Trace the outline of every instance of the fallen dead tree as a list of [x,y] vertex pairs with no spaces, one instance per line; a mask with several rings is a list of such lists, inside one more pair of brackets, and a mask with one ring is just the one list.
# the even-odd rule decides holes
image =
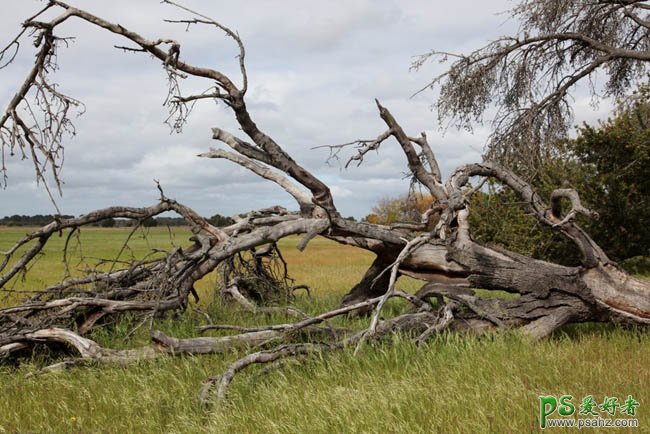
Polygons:
[[[66,40],[55,36],[56,27],[69,20],[82,20],[92,28],[121,36],[131,45],[118,47],[126,51],[147,53],[162,63],[170,82],[169,106],[174,127],[183,126],[190,105],[205,98],[224,102],[232,111],[246,139],[214,127],[213,139],[227,148],[210,149],[199,157],[227,159],[278,185],[294,198],[299,211],[291,212],[279,207],[252,212],[225,228],[214,227],[191,209],[161,194],[160,202],[147,208],[110,207],[77,218],[59,219],[20,240],[4,254],[0,267],[0,288],[11,291],[11,282],[29,267],[53,234],[82,227],[109,218],[129,218],[141,221],[172,210],[186,221],[193,233],[191,245],[162,255],[63,280],[47,288],[35,288],[29,299],[0,310],[0,357],[15,358],[46,345],[63,345],[75,351],[81,361],[123,363],[170,354],[218,353],[244,347],[254,351],[234,363],[222,376],[209,378],[200,396],[207,400],[213,388],[222,399],[234,375],[252,364],[275,362],[283,358],[352,345],[357,348],[394,330],[416,331],[418,343],[444,329],[518,328],[535,338],[545,337],[564,324],[583,321],[616,322],[644,325],[650,323],[650,284],[627,275],[575,222],[576,214],[594,215],[581,204],[577,191],[558,188],[546,202],[526,181],[507,168],[490,161],[462,166],[443,181],[436,157],[425,135],[409,136],[389,110],[376,100],[379,115],[387,127],[375,139],[355,141],[356,153],[350,160],[361,164],[368,151],[380,149],[390,138],[402,149],[415,182],[419,183],[435,200],[420,222],[390,227],[342,219],[328,186],[298,163],[253,121],[244,101],[248,87],[244,45],[236,33],[216,21],[168,1],[190,16],[176,22],[185,25],[206,25],[225,32],[239,46],[240,85],[218,70],[184,63],[179,42],[164,38],[150,40],[135,32],[57,0],[51,0],[41,12],[25,21],[22,32],[34,35],[37,51],[35,65],[0,119],[1,148],[32,155],[38,178],[43,179],[47,167],[57,180],[63,135],[71,128],[70,110],[80,104],[48,83],[47,71],[54,65],[56,49]],[[344,297],[340,308],[311,317],[291,308],[259,306],[268,296],[252,290],[242,271],[253,269],[274,286],[281,281],[281,300],[290,300],[291,290],[285,270],[272,272],[262,258],[271,252],[279,239],[301,233],[301,251],[317,235],[373,252],[377,257],[360,282]],[[120,315],[137,313],[145,317],[187,309],[196,281],[223,266],[223,293],[254,313],[281,310],[299,318],[295,322],[250,328],[212,324],[204,329],[232,330],[232,336],[177,339],[154,331],[151,346],[130,350],[107,350],[85,336],[99,324],[119,320]],[[580,266],[568,267],[482,245],[471,238],[469,198],[478,190],[469,186],[470,178],[493,179],[513,190],[540,224],[549,226],[573,242],[582,257]],[[327,324],[328,319],[358,311],[371,314],[365,330],[340,330]],[[18,108],[34,95],[49,127],[44,133],[37,131],[38,120],[26,118]],[[393,318],[381,320],[382,308],[391,296],[405,298],[413,308]],[[182,95],[176,81],[187,76],[208,80],[208,91],[195,95]],[[416,295],[406,294],[396,289],[396,280],[403,273],[428,281]],[[507,299],[480,297],[472,288],[505,291],[519,296]],[[21,41],[22,33],[0,54],[10,61]],[[60,11],[51,21],[38,21],[45,11]],[[561,209],[563,200],[571,204],[568,212]],[[54,367],[78,363],[72,359]],[[240,260],[248,252],[252,261]]]

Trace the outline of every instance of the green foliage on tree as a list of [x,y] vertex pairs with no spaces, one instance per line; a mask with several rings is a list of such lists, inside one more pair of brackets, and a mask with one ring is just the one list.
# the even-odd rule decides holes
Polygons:
[[595,127],[585,125],[580,131],[579,137],[570,144],[572,152],[583,167],[582,177],[575,182],[583,197],[585,202],[600,214],[600,220],[588,223],[588,229],[594,238],[615,261],[636,256],[650,256],[650,161],[650,88],[644,85],[633,97],[625,101],[617,110],[616,117]]
[[[547,157],[542,168],[532,183],[543,198],[548,199],[555,188],[570,187],[578,191],[585,206],[599,213],[600,219],[582,219],[578,221],[613,260],[622,261],[637,272],[642,272],[647,261],[640,259],[623,261],[630,258],[650,255],[650,161],[650,87],[642,85],[634,95],[620,102],[613,118],[594,126],[586,124],[579,128],[577,137],[560,145],[554,154]],[[470,216],[473,236],[478,240],[543,259],[555,260],[564,263],[572,263],[576,260],[574,248],[554,232],[536,225],[535,220],[525,215],[525,208],[511,192],[492,185],[487,192],[477,193],[472,200],[473,211]]]
[[235,223],[235,222],[232,218],[227,216],[223,216],[219,214],[216,214],[207,219],[207,220],[211,225],[219,227],[227,226]]
[[158,226],[158,222],[155,218],[151,218],[151,217],[146,219],[142,222],[142,226],[147,227],[154,227]]
[[519,198],[512,191],[490,184],[486,191],[477,192],[472,198],[470,205],[471,210],[470,217],[471,233],[474,239],[489,245],[506,249],[528,256],[540,259],[549,260],[568,265],[576,265],[580,262],[572,243],[568,242],[562,235],[545,226],[539,225],[537,220],[532,216],[527,214],[525,209]]
[[115,219],[111,218],[106,218],[108,219],[105,219],[100,222],[100,226],[106,228],[110,228],[115,226],[116,224],[116,223]]
[[419,222],[421,216],[429,207],[433,200],[432,195],[422,194],[416,191],[412,193],[397,197],[382,197],[372,209],[372,213],[366,216],[363,220],[376,224],[389,225],[398,222]]
[[[547,155],[539,171],[528,176],[539,194],[548,202],[552,191],[558,188],[575,188],[579,193],[584,206],[597,212],[601,218],[596,220],[578,216],[579,224],[585,229],[613,260],[620,262],[632,272],[643,273],[650,272],[650,166],[650,85],[644,85],[631,96],[620,102],[612,118],[595,126],[585,124],[578,130],[578,137],[558,144],[553,152]],[[486,187],[474,194],[471,200],[470,224],[472,236],[478,241],[544,260],[550,260],[568,265],[578,265],[579,259],[575,246],[554,230],[538,224],[536,219],[526,214],[526,207],[513,192],[495,183],[488,183]],[[394,198],[383,198],[373,209],[373,213],[365,218],[370,222],[388,224],[398,221],[417,220],[414,216],[424,211],[408,203],[408,196]]]

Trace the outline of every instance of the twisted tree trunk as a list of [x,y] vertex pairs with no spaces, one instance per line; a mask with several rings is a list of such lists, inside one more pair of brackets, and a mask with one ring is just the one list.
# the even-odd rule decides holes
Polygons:
[[[17,108],[34,92],[54,129],[69,124],[68,110],[51,110],[56,106],[68,107],[76,102],[47,83],[47,73],[54,60],[54,46],[60,41],[53,33],[62,22],[80,18],[92,27],[122,36],[134,45],[123,50],[149,53],[162,63],[172,83],[182,74],[207,79],[213,92],[183,97],[173,85],[167,100],[181,125],[188,112],[186,104],[209,98],[225,102],[251,143],[215,127],[212,138],[231,149],[211,149],[200,157],[227,159],[280,186],[297,201],[297,213],[277,207],[252,212],[227,228],[215,228],[189,208],[161,194],[160,203],[147,208],[111,207],[77,218],[57,220],[21,240],[5,254],[0,266],[0,288],[10,290],[9,283],[32,263],[52,234],[116,217],[144,220],[170,210],[182,216],[193,231],[192,246],[176,249],[163,258],[136,261],[124,267],[79,278],[69,278],[47,288],[34,288],[34,296],[20,304],[0,309],[0,356],[20,356],[42,344],[69,344],[85,359],[116,361],[180,352],[221,352],[232,346],[281,346],[267,352],[255,353],[237,362],[219,382],[219,396],[234,374],[248,365],[353,344],[358,346],[393,330],[420,330],[419,342],[448,326],[481,330],[487,327],[519,328],[537,339],[546,336],[567,322],[612,321],[646,325],[650,322],[650,282],[632,278],[613,262],[574,221],[576,213],[593,214],[581,205],[577,192],[560,188],[546,204],[528,183],[509,170],[491,162],[462,166],[444,183],[435,156],[424,134],[414,138],[407,135],[390,111],[377,101],[378,113],[388,128],[375,139],[358,141],[358,152],[349,160],[361,162],[368,151],[377,149],[392,137],[402,149],[414,179],[431,193],[436,201],[417,224],[389,227],[345,220],[339,214],[328,186],[300,165],[254,123],[246,107],[247,75],[244,60],[244,46],[236,33],[217,22],[181,7],[195,17],[179,22],[212,26],[225,31],[238,44],[242,87],[217,70],[190,65],[179,59],[180,43],[169,39],[148,40],[135,32],[57,0],[52,0],[44,10],[61,10],[62,14],[48,22],[37,21],[38,14],[24,23],[25,29],[36,31],[39,49],[34,68],[0,120],[2,147],[20,146],[27,153],[44,155],[57,176],[56,151],[62,146],[60,130],[40,135]],[[341,308],[310,318],[294,310],[285,310],[302,316],[301,321],[265,327],[219,326],[240,333],[231,339],[180,341],[154,333],[152,348],[130,353],[108,351],[82,336],[109,318],[115,319],[125,312],[153,315],[165,311],[186,309],[195,283],[234,255],[296,234],[305,234],[300,249],[319,234],[341,243],[372,251],[378,256],[359,283],[344,297]],[[470,177],[492,178],[515,191],[540,223],[550,226],[572,241],[583,257],[580,267],[567,267],[480,245],[472,239],[468,221],[470,196],[477,190],[466,187]],[[321,326],[327,319],[355,311],[373,312],[368,330],[352,332]],[[383,321],[380,312],[389,297],[403,297],[417,310]],[[428,281],[416,295],[405,294],[394,287],[400,273]],[[281,345],[309,328],[303,338],[318,332],[329,337],[328,343]],[[518,295],[507,299],[481,297],[473,288],[504,291]],[[561,199],[570,200],[571,210],[562,214]],[[42,176],[42,166],[36,165],[37,176]],[[252,303],[245,307],[258,313]]]

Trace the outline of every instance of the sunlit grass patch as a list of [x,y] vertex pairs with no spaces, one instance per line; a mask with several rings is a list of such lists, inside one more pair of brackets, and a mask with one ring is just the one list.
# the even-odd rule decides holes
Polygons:
[[[335,432],[356,433],[528,433],[539,432],[539,396],[568,393],[580,397],[591,394],[597,397],[633,395],[641,404],[639,411],[640,429],[628,432],[647,432],[650,419],[650,370],[644,369],[650,356],[650,336],[641,330],[626,330],[610,325],[583,324],[567,326],[545,341],[534,343],[515,332],[491,333],[479,337],[445,332],[417,348],[406,335],[393,335],[383,342],[365,346],[356,358],[352,348],[287,361],[282,368],[268,372],[257,365],[235,379],[229,392],[229,402],[206,410],[199,405],[197,394],[205,377],[219,374],[243,352],[220,355],[171,357],[136,363],[129,366],[84,366],[57,373],[26,377],[51,361],[38,357],[19,366],[0,366],[0,432],[215,433],[330,433]],[[358,281],[372,261],[372,254],[317,237],[302,254],[294,248],[300,237],[290,237],[279,243],[296,283],[307,283],[313,290],[313,299],[300,292],[294,305],[311,316],[339,305],[340,297]],[[211,274],[200,283],[201,307],[217,323],[249,326],[294,321],[283,314],[257,315],[209,300],[217,278]],[[131,348],[148,344],[151,324],[135,314],[117,325],[94,330],[91,337],[104,346],[116,348]],[[82,230],[81,239],[84,258],[109,257],[119,251],[129,229],[94,229]],[[171,237],[166,228],[150,228],[147,240],[138,235],[131,238],[131,255],[144,255],[152,245],[163,250],[188,243],[189,231],[183,228],[173,229]],[[177,337],[197,336],[197,327],[207,323],[202,315],[189,311],[181,315],[155,319],[153,328]],[[63,273],[60,252],[64,239],[57,238],[34,270],[38,278],[50,284]],[[335,318],[332,325],[359,329],[367,326],[367,318]],[[0,229],[0,250],[4,249],[26,229]],[[403,300],[391,300],[382,314],[388,318],[405,306]],[[402,289],[415,290],[421,283],[407,280],[398,284]],[[22,284],[38,285],[39,281],[27,281]],[[224,335],[222,330],[208,335]]]

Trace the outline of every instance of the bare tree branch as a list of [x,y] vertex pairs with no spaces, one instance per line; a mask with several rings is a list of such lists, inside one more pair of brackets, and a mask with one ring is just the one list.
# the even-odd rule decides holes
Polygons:
[[162,0],[162,3],[170,4],[193,15],[200,17],[202,19],[180,20],[166,20],[167,22],[176,23],[182,23],[187,25],[188,27],[193,24],[205,24],[212,25],[223,31],[237,43],[239,50],[239,64],[242,80],[241,94],[243,95],[247,92],[248,86],[248,79],[245,64],[245,47],[239,35],[231,29],[208,17],[192,10],[171,0]]
[[290,182],[287,178],[255,161],[227,151],[212,148],[208,153],[199,154],[199,157],[227,159],[249,170],[263,178],[267,179],[277,184],[294,197],[302,209],[308,209],[311,204],[310,196],[296,185]]
[[[78,360],[123,363],[162,355],[220,353],[236,347],[247,352],[220,376],[208,378],[201,396],[204,401],[216,385],[218,398],[223,398],[235,375],[253,364],[355,345],[357,350],[366,342],[405,329],[419,336],[417,343],[444,329],[518,328],[536,338],[547,335],[566,322],[617,321],[643,325],[650,324],[650,284],[632,277],[610,261],[600,247],[573,221],[577,213],[594,215],[581,205],[577,192],[561,188],[552,194],[549,207],[526,180],[491,160],[459,167],[444,184],[435,155],[425,136],[409,137],[389,110],[376,101],[380,116],[389,128],[375,139],[351,142],[359,153],[349,161],[358,161],[390,137],[396,138],[415,180],[425,186],[436,200],[417,225],[391,227],[342,219],[327,185],[295,161],[275,140],[260,129],[249,113],[244,98],[247,86],[243,44],[238,35],[221,24],[169,0],[165,1],[199,18],[172,21],[188,25],[209,24],[226,32],[238,44],[242,89],[218,70],[190,65],[181,59],[181,43],[168,38],[147,39],[139,34],[57,0],[51,0],[46,9],[61,8],[64,12],[47,23],[29,19],[22,32],[0,55],[10,60],[26,28],[35,33],[37,45],[36,64],[0,119],[2,148],[32,156],[39,177],[47,168],[56,171],[62,154],[61,133],[67,129],[68,109],[75,103],[45,79],[55,46],[66,41],[54,36],[55,27],[73,17],[125,38],[130,46],[122,49],[149,53],[165,67],[170,87],[167,97],[174,128],[181,126],[195,101],[211,98],[226,103],[248,140],[241,139],[217,127],[212,135],[232,150],[213,149],[200,156],[227,159],[277,184],[294,197],[301,209],[298,213],[275,207],[250,212],[223,229],[212,225],[192,209],[166,197],[159,184],[160,202],[148,208],[108,207],[77,218],[59,219],[29,234],[7,250],[0,265],[0,290],[12,295],[18,274],[27,271],[53,234],[112,218],[131,218],[140,223],[163,212],[174,211],[192,228],[190,243],[128,261],[121,257],[128,239],[117,256],[74,278],[69,274],[49,287],[32,282],[16,303],[0,309],[0,357],[10,359],[45,346],[65,346],[81,358],[51,365],[51,370],[75,365]],[[500,102],[510,111],[497,118],[498,131],[515,131],[511,139],[535,147],[528,137],[549,138],[566,120],[566,96],[572,85],[601,67],[613,68],[617,85],[622,89],[630,72],[642,70],[646,54],[633,57],[628,44],[646,53],[645,4],[636,1],[562,2],[555,0],[525,1],[514,12],[526,18],[522,30],[536,30],[526,37],[503,39],[466,57],[460,57],[444,79],[442,106],[465,121],[480,114],[491,103],[490,91],[505,89]],[[377,254],[361,281],[342,299],[342,306],[310,317],[286,305],[264,307],[245,286],[251,269],[257,282],[280,282],[285,296],[297,288],[287,276],[286,263],[275,243],[288,236],[304,235],[298,247],[303,248],[318,234]],[[495,179],[515,192],[537,219],[573,241],[584,257],[580,266],[568,267],[485,246],[472,239],[467,198],[480,189],[465,187],[473,176]],[[249,314],[280,313],[299,317],[282,323],[260,326],[207,325],[202,330],[230,330],[230,336],[178,339],[153,331],[153,316],[186,310],[198,280],[215,271],[220,272],[222,293],[229,293]],[[82,334],[121,319],[125,313],[136,316],[139,327],[151,320],[153,346],[119,351],[102,347]],[[368,325],[359,331],[329,325],[329,319],[352,313],[371,314]],[[209,79],[209,90],[199,95],[181,96],[178,80],[186,76]],[[403,274],[429,281],[415,296],[396,289],[396,281]],[[409,301],[409,311],[384,320],[384,306],[391,296]],[[484,297],[470,288],[504,291],[520,295],[509,299]],[[39,109],[46,113],[45,125],[17,117],[17,107],[24,107],[35,120]],[[512,129],[511,119],[542,127],[541,134]],[[560,204],[562,198],[570,200],[571,208],[563,217]],[[431,231],[428,218],[440,214],[439,221]],[[37,105],[27,102],[30,92],[36,93]],[[553,63],[559,52],[568,63]],[[541,92],[536,85],[545,80],[550,84]],[[599,18],[599,27],[581,28]],[[335,154],[347,145],[329,147]]]
[[[523,0],[510,11],[511,17],[522,23],[515,37],[502,37],[467,55],[457,55],[435,50],[421,56],[413,63],[413,68],[421,68],[429,59],[453,60],[448,71],[432,80],[425,88],[440,87],[440,97],[435,105],[441,121],[448,120],[451,125],[468,128],[475,122],[480,122],[488,109],[496,106],[497,112],[492,122],[493,128],[486,156],[503,164],[517,163],[528,169],[535,169],[560,139],[564,138],[573,122],[573,114],[569,100],[574,85],[591,77],[599,70],[605,70],[609,80],[605,86],[605,95],[620,96],[642,76],[650,59],[650,30],[647,4],[643,2],[601,1],[596,2],[544,0]],[[599,98],[598,93],[592,87],[592,96]]]

